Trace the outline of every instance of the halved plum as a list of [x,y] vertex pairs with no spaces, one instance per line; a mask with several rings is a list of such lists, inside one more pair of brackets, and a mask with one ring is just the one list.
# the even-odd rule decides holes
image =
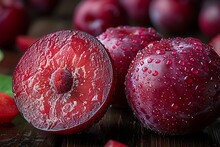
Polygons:
[[15,69],[13,77],[13,91],[18,108],[25,119],[35,127],[41,130],[47,131],[59,134],[66,134],[79,132],[89,127],[101,118],[107,110],[114,85],[114,75],[111,60],[107,52],[100,42],[94,37],[84,32],[71,30],[64,30],[45,35],[34,43],[23,55]]

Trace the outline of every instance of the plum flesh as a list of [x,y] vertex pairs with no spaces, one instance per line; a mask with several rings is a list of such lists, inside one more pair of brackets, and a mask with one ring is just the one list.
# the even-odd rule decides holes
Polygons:
[[113,70],[111,61],[106,51],[96,38],[86,33],[78,31],[71,31],[67,30],[49,34],[43,37],[33,44],[25,53],[16,67],[13,77],[13,91],[16,103],[21,113],[27,121],[37,128],[43,130],[62,134],[75,133],[89,127],[102,116],[107,109],[113,85]]

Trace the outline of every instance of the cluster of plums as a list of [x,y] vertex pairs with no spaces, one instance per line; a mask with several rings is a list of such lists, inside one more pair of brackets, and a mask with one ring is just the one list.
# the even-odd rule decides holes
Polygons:
[[[63,30],[47,34],[36,40],[24,53],[16,67],[13,76],[13,91],[17,107],[24,118],[35,127],[42,130],[60,134],[66,134],[79,132],[88,128],[100,119],[105,113],[110,105],[119,106],[130,106],[134,114],[145,127],[162,134],[180,135],[200,131],[219,117],[220,103],[220,58],[217,53],[217,39],[210,42],[211,46],[194,37],[181,37],[165,38],[167,34],[172,35],[185,33],[190,34],[196,23],[206,37],[215,37],[220,31],[220,1],[174,0],[81,0],[73,12],[73,30]],[[143,27],[151,23],[152,27]]]
[[[215,0],[165,0],[83,0],[78,2],[77,6],[73,8],[72,24],[74,29],[78,29],[89,33],[92,35],[96,36],[100,34],[110,27],[115,27],[120,25],[124,25],[153,26],[159,32],[168,35],[177,35],[192,32],[196,29],[204,36],[210,38],[215,36],[219,33],[220,19],[220,2]],[[24,0],[26,1],[18,0],[2,0],[0,4],[1,9],[0,14],[0,47],[6,47],[13,44],[17,35],[26,33],[32,19],[29,14],[28,8],[36,10],[40,13],[45,14],[51,12],[58,3],[59,5],[59,0]]]

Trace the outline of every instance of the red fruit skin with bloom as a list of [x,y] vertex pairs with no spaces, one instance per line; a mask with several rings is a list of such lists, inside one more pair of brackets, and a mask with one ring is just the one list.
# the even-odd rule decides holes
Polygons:
[[156,32],[153,28],[149,28],[130,26],[120,26],[113,28],[109,28],[104,32],[98,36],[97,37],[102,44],[103,44],[109,53],[113,61],[114,67],[117,77],[116,86],[113,98],[112,99],[112,105],[119,107],[123,107],[127,106],[127,102],[125,94],[125,88],[124,84],[125,80],[125,76],[127,73],[127,71],[132,60],[136,55],[138,51],[142,49],[150,43],[151,41],[160,40],[161,38],[160,34]]
[[39,13],[43,14],[47,14],[53,11],[54,9],[57,5],[59,1],[60,0],[28,0],[28,4],[32,7]]
[[27,31],[29,24],[29,16],[25,6],[22,2],[21,0],[4,0],[0,1],[0,45],[1,47],[5,47],[12,46],[14,43],[17,35],[22,34],[23,34]]
[[74,11],[72,21],[74,28],[89,33],[94,36],[97,36],[103,32],[108,28],[110,27],[114,27],[127,24],[127,16],[125,11],[122,7],[117,0],[81,0],[83,1],[79,2]]
[[107,110],[113,91],[115,78],[111,60],[108,53],[100,42],[95,37],[84,32],[73,30],[63,30],[57,32],[51,33],[44,36],[37,41],[23,54],[14,71],[13,78],[13,91],[16,103],[23,117],[36,128],[50,133],[63,134],[78,133],[84,131],[100,120]]
[[38,40],[37,38],[23,35],[20,35],[16,37],[16,44],[18,48],[19,49],[23,52],[25,52],[32,44]]
[[199,3],[197,1],[187,0],[184,1],[180,0],[152,0],[149,7],[149,13],[152,24],[158,31],[168,35],[173,34],[173,35],[183,33],[189,32],[189,29],[192,29],[192,26],[196,26],[197,22],[197,18],[199,9]]
[[0,92],[0,123],[10,123],[19,113],[18,109],[17,108],[16,104],[13,98],[9,96],[9,95],[2,92]]
[[118,0],[122,3],[121,4],[125,9],[128,15],[128,17],[130,21],[131,24],[133,24],[141,26],[145,26],[150,23],[149,12],[149,7],[151,0]]
[[205,1],[201,10],[199,14],[199,15],[198,21],[199,27],[201,31],[206,37],[211,38],[215,36],[220,33],[220,1]]
[[219,91],[220,93],[220,58],[210,46],[202,43],[199,39],[193,38],[174,38],[172,39],[163,39],[160,41],[150,43],[146,48],[138,52],[136,57],[131,64],[126,79],[126,90],[128,101],[135,115],[145,127],[162,134],[177,135],[192,133],[200,131],[219,117],[220,99]]

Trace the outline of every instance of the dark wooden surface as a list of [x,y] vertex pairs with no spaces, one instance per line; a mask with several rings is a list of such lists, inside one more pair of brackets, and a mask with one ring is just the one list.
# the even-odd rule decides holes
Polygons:
[[107,112],[105,116],[96,124],[91,128],[85,132],[78,134],[63,135],[59,135],[49,134],[34,128],[29,124],[20,116],[15,119],[12,124],[0,125],[0,147],[6,146],[37,147],[76,147],[80,146],[85,147],[90,147],[103,146],[110,139],[114,139],[122,142],[126,144],[131,147],[196,147],[216,147],[220,146],[220,122],[217,122],[211,125],[204,130],[195,134],[186,135],[182,136],[170,136],[160,135],[153,132],[142,127],[138,121],[134,118],[130,110],[131,109],[119,108],[114,108],[110,107]]
[[[64,136],[51,134],[38,130],[26,122],[20,115],[10,124],[0,124],[0,147],[6,146],[17,147],[66,147],[78,147],[103,146],[110,138],[126,144],[130,147],[212,147],[212,146],[216,147],[220,146],[220,120],[209,126],[204,130],[195,134],[180,136],[170,136],[160,135],[153,132],[142,127],[140,123],[135,118],[129,108],[116,108],[110,107],[107,112],[101,120],[91,128],[85,132],[79,134],[63,135]],[[53,14],[48,16],[39,16],[32,20],[32,23],[28,31],[28,35],[39,37],[42,35],[53,31],[72,28],[71,23],[72,12],[76,2],[75,0],[63,0],[55,10]],[[12,75],[13,70],[22,54],[16,47],[10,50],[3,50],[4,58],[0,63],[0,73]]]

